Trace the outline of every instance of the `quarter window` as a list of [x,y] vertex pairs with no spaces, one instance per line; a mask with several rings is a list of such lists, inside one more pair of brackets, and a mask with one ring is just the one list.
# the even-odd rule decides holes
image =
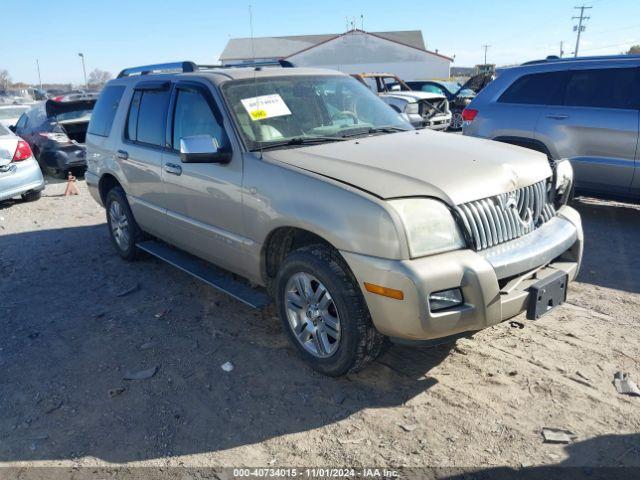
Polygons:
[[127,139],[140,143],[157,146],[164,146],[164,136],[165,114],[167,108],[169,97],[169,90],[136,90],[131,103],[127,124]]
[[198,90],[185,89],[179,88],[177,94],[174,112],[172,144],[174,149],[179,150],[180,146],[180,139],[185,137],[199,135],[209,135],[215,139],[222,150],[228,147],[228,140],[222,126],[216,117],[205,97]]
[[111,86],[105,88],[101,94],[93,110],[88,128],[88,133],[101,136],[108,137],[118,108],[119,102],[125,89],[125,86]]
[[618,68],[616,69],[602,69],[571,71],[566,89],[564,102],[565,106],[574,106],[619,109],[631,109],[638,108],[638,98],[640,86],[637,76],[637,70],[633,68]]
[[23,113],[16,124],[16,129],[21,129],[26,127],[28,118],[27,114],[25,113],[24,115]]
[[525,75],[514,82],[499,98],[498,102],[503,103],[546,105],[550,103],[556,93],[560,90],[565,72],[554,72],[540,73]]

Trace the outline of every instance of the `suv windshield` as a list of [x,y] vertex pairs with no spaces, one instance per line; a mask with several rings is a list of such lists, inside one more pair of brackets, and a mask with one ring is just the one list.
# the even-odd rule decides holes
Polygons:
[[302,145],[306,139],[317,141],[335,141],[358,134],[389,133],[400,130],[409,130],[413,127],[382,101],[364,85],[349,76],[328,76],[283,76],[232,81],[224,85],[222,90],[247,145],[250,150],[285,144]]

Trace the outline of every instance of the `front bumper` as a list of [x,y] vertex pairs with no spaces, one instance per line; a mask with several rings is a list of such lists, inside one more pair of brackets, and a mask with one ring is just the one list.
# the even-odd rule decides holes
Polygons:
[[45,185],[42,173],[36,159],[30,158],[19,162],[10,163],[7,167],[0,167],[0,200],[5,200],[22,195],[31,191],[40,191],[44,189]]
[[[510,318],[526,310],[529,300],[529,286],[558,270],[567,273],[569,280],[574,280],[579,270],[583,251],[583,233],[579,214],[570,207],[563,207],[558,212],[557,217],[529,235],[486,251],[460,250],[413,260],[388,260],[346,252],[342,254],[360,283],[374,324],[379,331],[387,336],[409,340],[428,340],[482,329]],[[431,312],[427,303],[430,293],[460,287],[464,297],[464,304],[444,311]],[[397,300],[367,292],[364,287],[364,281],[403,291],[405,300]]]
[[407,114],[408,119],[412,125],[417,128],[428,128],[434,130],[446,130],[450,125],[452,117],[451,113],[444,115],[440,115],[434,116],[430,118],[425,118],[419,114]]

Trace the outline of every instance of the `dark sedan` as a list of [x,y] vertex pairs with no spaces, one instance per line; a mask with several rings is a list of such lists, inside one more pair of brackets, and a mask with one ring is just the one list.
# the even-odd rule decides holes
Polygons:
[[78,97],[68,97],[62,96],[36,105],[21,116],[14,128],[15,133],[28,142],[43,172],[51,173],[64,178],[71,169],[83,170],[86,168],[86,159],[85,140],[87,128],[96,99],[92,96]]

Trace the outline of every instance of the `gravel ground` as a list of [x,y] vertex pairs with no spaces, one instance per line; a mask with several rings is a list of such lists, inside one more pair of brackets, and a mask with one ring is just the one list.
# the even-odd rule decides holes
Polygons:
[[[0,205],[0,460],[3,466],[65,465],[258,466],[448,466],[481,468],[550,465],[640,465],[640,399],[617,394],[611,380],[619,369],[640,381],[640,206],[586,199],[575,202],[584,220],[587,243],[583,269],[565,305],[534,323],[519,316],[523,329],[506,322],[449,345],[422,349],[396,346],[363,372],[338,379],[322,377],[306,367],[286,340],[278,319],[268,312],[255,312],[173,268],[149,257],[131,264],[118,259],[109,241],[103,209],[91,199],[83,182],[79,182],[79,197],[63,197],[64,184],[51,180],[43,198],[35,203],[7,202]],[[566,428],[576,435],[569,445],[542,443],[542,427]],[[146,380],[124,380],[128,373],[148,370]],[[231,361],[235,368],[227,373],[220,366]]]

